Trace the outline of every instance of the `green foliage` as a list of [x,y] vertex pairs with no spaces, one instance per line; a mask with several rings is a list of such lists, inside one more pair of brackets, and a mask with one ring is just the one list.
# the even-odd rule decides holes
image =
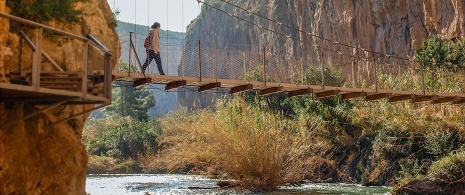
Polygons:
[[149,118],[149,109],[155,106],[156,101],[153,95],[153,92],[145,88],[141,88],[133,89],[132,83],[120,82],[114,82],[115,85],[120,86],[113,90],[112,100],[112,104],[108,106],[103,110],[104,114],[108,117],[113,116],[118,116],[123,117],[130,116],[137,119],[141,121],[147,121]]
[[428,171],[428,177],[435,179],[439,179],[442,180],[447,183],[456,181],[457,180],[465,176],[465,152],[464,150],[460,150],[458,151],[453,153],[440,159],[440,160],[434,162],[431,166]]
[[[293,81],[294,83],[301,84],[318,85],[322,85],[322,70],[320,66],[316,67],[314,66],[310,66],[305,72],[304,74],[303,83],[301,83],[300,78],[294,78]],[[342,86],[344,85],[346,81],[345,80],[342,76],[340,72],[333,68],[332,66],[328,65],[325,69],[325,85],[330,86]]]
[[[256,67],[249,71],[246,75],[242,75],[241,79],[252,81],[260,81],[264,82],[265,80],[265,76],[263,72],[264,67],[262,66],[264,65],[260,65]],[[267,75],[266,73],[266,81],[269,82],[275,82],[268,73]]]
[[135,120],[130,117],[115,117],[113,118],[91,119],[86,124],[84,131],[84,143],[86,146],[88,153],[92,155],[105,156],[109,156],[118,159],[126,159],[131,158],[136,159],[138,155],[157,151],[158,147],[157,138],[161,133],[161,127],[159,123],[155,118],[147,122],[143,122]]
[[[115,70],[124,72],[128,72],[129,70],[129,64],[127,62],[123,62],[123,61],[119,63],[115,68]],[[134,64],[131,68],[131,72],[135,72],[135,70],[139,70],[138,69]]]
[[421,167],[419,162],[418,159],[405,158],[398,161],[401,169],[399,172],[400,176],[400,179],[405,180],[410,180],[416,177],[418,177],[418,175],[421,175]]
[[52,20],[56,20],[66,22],[76,22],[80,19],[78,17],[82,12],[74,8],[74,3],[78,2],[89,1],[87,0],[31,0],[7,0],[7,6],[11,8],[12,10],[11,14],[20,17],[28,19],[39,22],[42,22]]
[[439,127],[437,126],[433,126],[425,136],[425,140],[424,147],[428,152],[430,154],[436,157],[440,157],[445,155],[449,153],[454,147],[457,137],[456,131],[453,129],[447,129],[443,130]]
[[450,65],[451,64],[461,65],[465,65],[465,39],[455,43],[449,40],[443,40],[437,36],[433,36],[433,37],[424,41],[421,50],[415,50],[415,56],[418,61],[424,62],[423,66],[429,68],[436,69],[435,65],[431,64],[431,62],[436,63],[447,63],[437,66],[444,69],[453,70],[456,68]]
[[396,159],[403,158],[407,156],[412,153],[412,148],[415,143],[414,141],[414,137],[411,137],[410,133],[404,129],[401,125],[391,125],[389,126],[384,126],[379,129],[377,134],[373,143],[373,149],[375,153],[379,155],[378,158],[383,159]]

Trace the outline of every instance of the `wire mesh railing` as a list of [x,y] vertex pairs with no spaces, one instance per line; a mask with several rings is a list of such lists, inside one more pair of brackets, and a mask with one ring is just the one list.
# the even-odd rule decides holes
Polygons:
[[[181,44],[170,44],[169,39],[161,40],[160,49],[163,68],[168,76],[176,76],[197,77],[200,81],[205,78],[240,80],[280,83],[287,83],[317,86],[325,86],[381,90],[390,90],[445,93],[464,93],[464,82],[458,82],[464,80],[464,69],[458,67],[453,70],[427,68],[419,63],[411,60],[403,60],[386,56],[372,56],[362,53],[351,55],[344,54],[337,49],[333,51],[323,50],[319,47],[308,47],[303,50],[296,49],[292,46],[286,49],[278,49],[269,47],[265,44],[260,46],[245,45],[235,45],[223,43],[219,44],[211,40],[204,41],[198,40],[183,40]],[[145,48],[142,47],[144,38],[132,39],[137,48],[131,49],[127,41],[123,41],[121,62],[131,64],[135,68],[137,59],[128,58],[129,54],[124,53],[135,49],[142,64],[147,56]],[[159,74],[153,61],[148,72],[152,74]]]

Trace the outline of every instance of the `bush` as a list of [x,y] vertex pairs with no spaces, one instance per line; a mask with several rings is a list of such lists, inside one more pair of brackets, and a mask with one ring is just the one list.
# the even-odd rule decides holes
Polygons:
[[[433,36],[433,37],[424,41],[422,45],[422,50],[415,50],[415,56],[419,62],[424,62],[423,66],[430,69],[437,69],[437,67],[442,69],[453,70],[456,68],[450,64],[461,65],[465,65],[465,55],[463,51],[465,50],[465,39],[456,43],[449,40],[443,40],[437,36]],[[431,63],[445,63],[438,66]]]
[[153,119],[147,122],[140,122],[129,117],[121,118],[113,117],[115,118],[94,119],[87,122],[83,134],[89,136],[83,137],[88,153],[92,155],[109,156],[118,159],[122,159],[124,160],[130,158],[136,159],[140,153],[141,154],[157,151],[158,147],[157,138],[161,133],[161,127],[156,119]]
[[171,154],[164,159],[171,159],[178,162],[182,161],[186,164],[207,165],[218,169],[228,177],[233,179],[244,188],[254,191],[267,191],[274,190],[285,183],[297,181],[303,179],[303,165],[300,152],[305,145],[303,137],[291,121],[283,119],[267,110],[254,106],[247,106],[243,99],[236,99],[229,102],[220,102],[216,112],[203,111],[194,115],[171,115],[162,123],[166,130],[160,142],[170,147],[164,152]]
[[405,157],[412,153],[412,147],[414,144],[412,138],[408,132],[403,130],[401,127],[395,126],[386,126],[388,127],[383,127],[379,130],[377,135],[373,143],[373,148],[375,156],[381,159],[397,159]]
[[456,140],[457,139],[457,135],[454,130],[448,129],[443,130],[438,127],[434,127],[425,135],[425,139],[424,148],[429,152],[427,153],[431,154],[436,157],[440,157],[446,154],[447,154],[454,149]]
[[74,8],[74,3],[78,2],[87,1],[89,0],[34,0],[7,0],[7,6],[11,8],[12,10],[11,14],[20,17],[39,22],[42,22],[52,20],[56,20],[70,22],[78,22],[78,17],[82,12]]
[[453,153],[445,157],[444,157],[437,161],[433,162],[431,166],[428,171],[428,177],[432,178],[433,179],[439,179],[447,183],[456,181],[457,180],[463,177],[465,177],[465,152],[464,150],[460,150],[458,151]]

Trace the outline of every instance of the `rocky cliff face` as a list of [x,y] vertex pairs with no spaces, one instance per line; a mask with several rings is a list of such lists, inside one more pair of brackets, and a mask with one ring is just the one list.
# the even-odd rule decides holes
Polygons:
[[[354,77],[347,79],[356,86],[360,86],[363,78],[368,78],[373,74],[370,67],[370,62],[358,62],[353,58],[338,54],[338,52],[354,56],[369,58],[373,57],[371,53],[340,45],[314,37],[317,36],[344,44],[380,53],[394,55],[404,58],[412,58],[415,48],[420,48],[423,40],[428,37],[438,34],[443,38],[454,40],[465,36],[465,0],[404,0],[400,1],[386,0],[354,0],[350,1],[330,0],[258,0],[254,1],[238,0],[227,0],[231,3],[291,27],[287,28],[234,7],[221,1],[211,0],[205,0],[206,3],[259,25],[289,36],[289,38],[257,27],[204,5],[200,16],[189,25],[186,36],[187,43],[200,40],[203,46],[211,48],[219,48],[223,50],[240,50],[245,51],[260,50],[263,45],[266,49],[266,57],[271,70],[288,72],[276,74],[282,75],[295,73],[299,72],[300,67],[293,67],[292,62],[296,57],[303,62],[309,62],[302,66],[319,66],[322,61],[337,68],[341,72]],[[396,60],[378,55],[385,63],[405,64],[410,62]],[[185,68],[186,74],[197,75],[198,69],[194,66]],[[193,94],[181,101],[192,102],[200,96]],[[228,63],[221,63],[217,69],[222,70],[231,69]],[[188,52],[186,61],[195,61],[197,56],[193,50],[191,60]],[[241,68],[221,74],[236,74],[241,72]],[[333,51],[323,50],[312,47],[313,43]],[[286,67],[278,67],[275,62],[280,60]],[[303,32],[296,31],[290,28],[299,29],[316,36],[311,36]],[[351,71],[349,67],[351,63],[359,63]],[[215,67],[202,60],[202,66]],[[236,60],[229,64],[237,64]]]
[[[0,157],[0,194],[85,194],[85,187],[87,155],[81,140],[82,129],[87,116],[82,116],[49,127],[50,123],[70,116],[92,107],[93,106],[61,106],[23,121],[16,122],[6,127],[7,123],[23,117],[44,107],[19,102],[15,103],[8,103],[0,102]],[[80,17],[80,22],[68,24],[52,21],[46,24],[82,36],[90,32],[100,41],[112,51],[111,65],[115,65],[119,57],[120,47],[117,34],[114,28],[114,18],[109,6],[106,1],[96,0],[83,1],[75,4],[76,8],[84,12]],[[13,33],[8,20],[0,18],[0,76],[1,82],[8,82],[4,75],[17,70],[15,61],[18,57],[18,35]],[[75,70],[79,69],[71,59],[82,59],[82,53],[78,52],[73,40],[62,40],[57,47],[49,37],[45,36],[43,46],[51,57],[68,70]],[[10,9],[6,7],[6,0],[0,0],[0,11],[8,13]],[[31,61],[26,50],[23,59],[24,64]],[[26,65],[21,68],[27,69]]]
[[[328,0],[311,0],[307,1],[289,0],[260,0],[256,1],[230,0],[230,2],[246,9],[295,28],[301,29],[324,38],[329,39],[352,46],[387,54],[395,54],[402,57],[412,56],[414,48],[421,48],[421,42],[429,36],[437,34],[447,39],[456,39],[464,36],[465,20],[465,2],[461,0],[409,0],[403,1],[381,0],[356,0],[350,1]],[[270,52],[275,51],[286,51],[281,55],[300,55],[313,56],[318,55],[319,51],[312,48],[308,43],[315,43],[339,51],[350,54],[357,54],[353,49],[340,46],[276,24],[258,17],[226,4],[221,1],[206,0],[205,2],[263,26],[289,35],[292,39],[258,28],[210,8],[203,6],[201,15],[189,26],[187,39],[216,40],[220,43],[220,48],[228,48],[235,47],[234,44],[256,47],[265,44]],[[337,53],[332,53],[328,56],[336,57]]]

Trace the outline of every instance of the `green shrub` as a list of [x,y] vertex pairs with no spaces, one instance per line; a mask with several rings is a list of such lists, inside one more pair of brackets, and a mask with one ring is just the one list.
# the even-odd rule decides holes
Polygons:
[[443,130],[438,127],[432,127],[434,128],[430,129],[428,133],[426,133],[425,138],[424,148],[428,151],[429,154],[431,154],[436,157],[440,157],[444,155],[449,153],[454,147],[457,134],[456,135],[455,130],[447,129]]
[[433,179],[438,179],[442,180],[447,183],[456,181],[457,180],[465,176],[465,152],[464,150],[460,150],[458,151],[453,153],[434,162],[431,166],[428,171],[428,177],[432,178]]
[[122,118],[114,117],[113,118],[95,119],[88,121],[84,129],[84,134],[89,136],[84,137],[84,143],[89,154],[103,156],[109,156],[118,159],[126,159],[130,158],[137,159],[138,155],[151,152],[154,152],[158,150],[158,144],[156,140],[161,133],[161,127],[156,119],[153,119],[147,122],[143,122],[127,117]]
[[78,2],[89,1],[87,0],[25,0],[7,0],[7,6],[11,8],[12,10],[11,14],[20,17],[24,18],[38,22],[42,22],[52,20],[57,20],[65,22],[75,22],[80,21],[78,17],[82,12],[74,8],[74,3]]
[[383,127],[377,131],[378,133],[373,143],[373,149],[376,155],[382,159],[397,159],[405,157],[412,153],[411,149],[414,143],[408,131],[403,130],[400,126],[392,125],[391,126]]
[[[437,36],[433,36],[433,37],[424,41],[421,50],[415,50],[415,56],[418,61],[423,62],[423,66],[429,69],[438,69],[436,68],[451,70],[455,70],[455,67],[449,64],[463,65],[465,65],[465,52],[464,54],[465,46],[465,40],[462,40],[455,43],[449,40],[443,40]],[[430,62],[440,63],[444,63],[446,64],[435,65]]]

